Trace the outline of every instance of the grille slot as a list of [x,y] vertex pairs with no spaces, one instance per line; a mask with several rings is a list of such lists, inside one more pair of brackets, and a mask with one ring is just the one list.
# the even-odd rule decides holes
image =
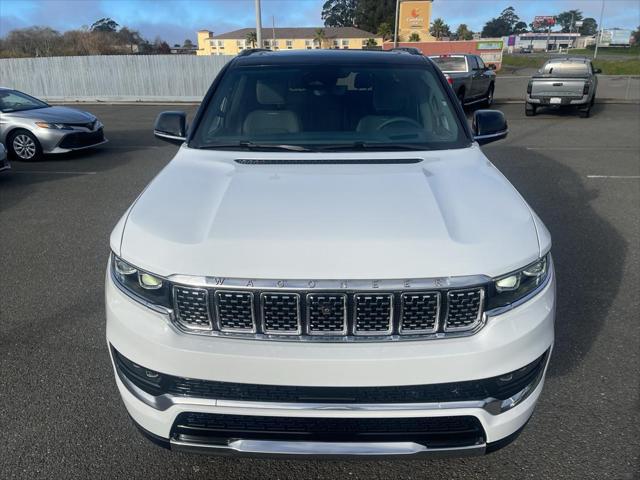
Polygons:
[[393,327],[393,294],[356,294],[354,297],[354,335],[388,335],[392,333]]
[[410,334],[433,333],[438,330],[438,323],[440,311],[440,292],[425,292],[423,293],[403,293],[401,296],[401,321],[399,329],[399,333]]
[[215,292],[214,298],[216,315],[219,329],[223,332],[239,332],[254,333],[256,329],[253,306],[253,292],[244,292],[219,290]]
[[211,330],[212,326],[210,317],[208,297],[208,291],[205,289],[174,286],[174,301],[176,309],[176,317],[177,321],[189,329],[202,330]]
[[307,311],[308,333],[311,335],[345,335],[347,332],[347,296],[344,294],[309,294],[307,297]]
[[481,287],[476,289],[456,290],[447,292],[447,313],[444,327],[445,331],[459,331],[470,330],[476,327],[481,321],[484,298],[484,291]]
[[299,335],[301,332],[300,295],[296,293],[263,293],[261,296],[261,305],[263,326],[264,332],[269,334],[292,335]]

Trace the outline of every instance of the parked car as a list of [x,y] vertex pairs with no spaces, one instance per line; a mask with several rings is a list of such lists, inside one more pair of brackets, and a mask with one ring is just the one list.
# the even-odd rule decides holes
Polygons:
[[527,90],[525,112],[528,117],[536,114],[538,108],[547,106],[556,107],[578,107],[581,118],[589,117],[591,109],[595,102],[598,81],[597,74],[602,71],[593,67],[590,59],[580,57],[550,58],[532,79],[528,83]]
[[38,99],[19,91],[0,87],[0,141],[14,157],[24,161],[33,161],[41,159],[44,154],[52,154],[63,153],[97,146],[108,142],[104,135],[102,124],[93,114],[62,106],[52,106]]
[[529,54],[533,53],[533,48],[530,46],[526,46],[528,47],[522,47],[519,49],[519,53],[522,54]]
[[175,157],[146,188],[113,229],[105,284],[106,334],[119,392],[133,420],[147,437],[170,449],[236,455],[410,457],[483,454],[511,442],[529,420],[540,394],[554,339],[555,283],[549,232],[527,203],[482,152],[479,145],[506,137],[508,125],[501,111],[476,110],[471,129],[452,89],[431,60],[405,52],[315,50],[274,52],[252,51],[233,58],[215,79],[189,129],[183,112],[164,112],[156,119],[156,137],[181,145]]
[[496,75],[492,68],[486,65],[480,56],[468,54],[462,54],[458,55],[449,55],[429,56],[445,75],[448,82],[452,87],[461,104],[466,105],[481,103],[486,107],[490,106],[493,102]]
[[6,150],[2,144],[0,142],[0,172],[6,171],[10,169],[10,164],[7,157],[7,153]]

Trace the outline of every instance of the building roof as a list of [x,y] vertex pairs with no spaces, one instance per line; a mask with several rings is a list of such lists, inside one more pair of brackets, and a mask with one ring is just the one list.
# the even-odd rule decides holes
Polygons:
[[[273,39],[275,30],[275,39],[314,39],[316,35],[317,30],[323,30],[327,39],[370,38],[375,38],[380,36],[354,27],[314,27],[272,28],[266,26],[262,28],[263,39]],[[248,33],[257,31],[255,28],[245,28],[216,35],[210,38],[215,39],[245,39]]]

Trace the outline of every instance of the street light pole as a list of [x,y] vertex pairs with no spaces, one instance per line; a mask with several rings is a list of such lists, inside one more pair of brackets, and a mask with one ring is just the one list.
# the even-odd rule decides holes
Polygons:
[[395,24],[394,33],[394,48],[398,48],[398,37],[399,17],[399,5],[401,0],[396,0]]
[[603,21],[604,5],[604,0],[602,0],[601,9],[600,19],[599,23],[600,31],[599,35],[596,36],[596,44],[593,58],[595,59],[597,58],[598,48],[599,42],[600,44],[602,40],[603,26]]
[[255,0],[256,22],[256,32],[257,48],[263,48],[262,39],[261,11],[260,0]]

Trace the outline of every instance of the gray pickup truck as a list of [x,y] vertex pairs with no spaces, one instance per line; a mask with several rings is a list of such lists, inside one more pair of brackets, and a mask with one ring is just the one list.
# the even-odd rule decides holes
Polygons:
[[491,105],[493,101],[496,74],[490,66],[485,65],[484,61],[479,56],[470,54],[456,54],[452,55],[428,56],[440,69],[446,77],[448,82],[452,87],[462,105],[469,105],[482,102],[487,107]]
[[596,74],[601,73],[599,69],[593,68],[590,59],[581,57],[575,58],[571,57],[549,59],[538,72],[529,82],[527,88],[525,115],[530,116],[535,115],[539,107],[566,107],[570,106],[578,107],[581,117],[585,118],[589,116],[591,108],[595,102],[598,80]]

